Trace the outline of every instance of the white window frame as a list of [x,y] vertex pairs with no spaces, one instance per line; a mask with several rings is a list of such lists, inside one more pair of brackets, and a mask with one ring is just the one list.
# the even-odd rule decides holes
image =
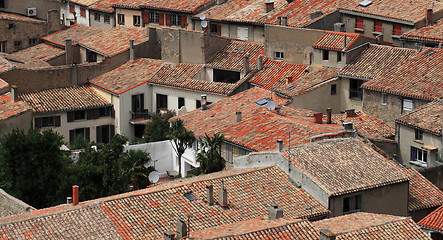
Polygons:
[[141,24],[141,17],[137,15],[133,15],[133,26],[140,26]]
[[159,22],[159,13],[157,12],[149,12],[149,23],[154,23],[158,24]]
[[386,93],[381,93],[380,98],[381,96],[381,105],[387,105],[387,97]]
[[409,111],[413,110],[413,100],[409,99],[403,99],[403,110],[405,111]]
[[111,17],[109,15],[105,14],[104,17],[104,23],[110,24],[111,20],[110,19]]
[[125,25],[125,15],[123,14],[117,14],[117,21],[119,25]]
[[238,27],[237,30],[237,39],[239,40],[248,41],[249,39],[249,35],[248,37],[249,32],[248,29],[249,31],[248,27]]
[[181,17],[182,16],[178,15],[173,14],[172,16],[171,14],[171,25],[174,26],[181,26]]
[[274,51],[274,59],[277,60],[284,60],[284,52],[280,52],[276,51],[275,53]]
[[101,19],[100,14],[101,13],[94,13],[94,20],[98,22],[100,22],[100,17]]
[[419,148],[412,147],[411,148],[412,151],[412,148],[415,149],[415,153],[413,157],[412,161],[414,161],[426,164],[428,163],[428,158],[429,156],[427,151]]

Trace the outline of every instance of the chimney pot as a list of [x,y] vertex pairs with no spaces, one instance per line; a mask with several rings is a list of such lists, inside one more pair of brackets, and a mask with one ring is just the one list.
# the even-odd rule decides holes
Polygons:
[[219,202],[218,202],[221,207],[226,208],[228,207],[228,204],[227,191],[224,187],[223,183],[222,182],[222,187],[219,192]]
[[280,218],[283,218],[283,210],[279,208],[276,204],[272,204],[268,209],[268,220],[270,220],[274,221]]
[[289,84],[293,82],[293,77],[291,76],[287,76],[286,79],[286,84]]
[[268,12],[274,9],[274,2],[266,2],[265,4],[266,12]]
[[287,16],[283,16],[285,17],[281,17],[281,25],[285,26],[289,25],[287,23]]
[[257,57],[257,70],[262,70],[263,68],[263,56],[259,55],[261,56]]
[[345,109],[346,115],[346,117],[349,118],[354,117],[356,116],[355,109],[347,109],[346,111]]
[[316,10],[310,14],[311,19],[314,19],[324,14],[322,12],[321,10]]
[[208,109],[207,104],[207,98],[206,94],[202,94],[204,95],[201,95],[201,102],[202,110],[206,110]]
[[332,122],[332,109],[330,108],[328,108],[326,109],[327,113],[327,124],[331,124]]
[[317,123],[322,124],[322,121],[323,115],[320,111],[319,113],[315,113],[314,116],[314,122]]
[[79,199],[79,186],[77,185],[75,185],[72,187],[73,193],[72,199],[73,203],[72,201],[73,206],[74,206],[78,205]]
[[187,229],[187,225],[184,220],[179,219],[177,222],[177,239],[181,239],[188,236]]
[[426,23],[427,25],[431,25],[432,23],[432,21],[433,9],[427,9],[426,12]]
[[283,140],[282,139],[278,139],[277,142],[277,151],[282,151],[283,149]]
[[243,58],[243,70],[245,75],[249,72],[250,68],[249,57],[249,53],[246,53]]
[[67,203],[68,204],[72,204],[72,197],[66,197]]
[[344,130],[348,131],[349,132],[355,132],[355,129],[353,127],[353,123],[351,122],[343,122],[342,125]]
[[17,86],[15,85],[11,85],[11,101],[14,102],[18,101],[18,93]]
[[236,122],[238,123],[242,121],[242,112],[240,111],[236,111]]
[[167,240],[174,240],[175,238],[175,234],[171,231],[166,231],[164,234],[164,239]]
[[134,40],[129,40],[129,44],[130,48],[129,51],[130,49],[129,56],[129,60],[133,61],[134,59],[135,61],[134,50]]
[[207,204],[210,206],[214,204],[213,190],[213,186],[211,185],[206,185],[206,196]]
[[336,234],[335,234],[330,231],[326,229],[321,229],[320,232],[320,238],[318,239],[323,240],[335,240],[336,238]]
[[65,51],[66,61],[66,65],[71,65],[73,63],[73,59],[72,44],[72,40],[70,39],[66,39],[65,42]]

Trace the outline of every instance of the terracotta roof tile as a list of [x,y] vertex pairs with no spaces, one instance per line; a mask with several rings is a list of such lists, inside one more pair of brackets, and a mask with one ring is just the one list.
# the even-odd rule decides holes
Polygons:
[[81,5],[86,7],[91,5],[101,0],[69,0],[70,3]]
[[14,69],[16,67],[10,62],[12,61],[9,61],[2,56],[0,56],[0,73],[7,72]]
[[389,215],[359,212],[359,213],[350,214],[318,221],[313,223],[314,226],[317,230],[326,229],[335,234],[337,240],[348,239],[391,239],[395,240],[412,239],[416,240],[427,239],[431,239],[426,233],[422,231],[418,225],[412,220],[410,218],[393,216]]
[[443,233],[443,206],[441,206],[438,208],[418,222],[418,226],[419,225],[424,228],[434,230],[439,231]]
[[408,176],[397,166],[357,139],[332,139],[296,146],[290,150],[285,149],[284,153],[287,157],[290,153],[292,163],[305,173],[325,191],[330,196],[336,196],[365,190],[402,182],[405,182],[409,180]]
[[15,69],[40,69],[45,68],[52,67],[50,64],[42,60],[36,59],[30,59],[20,56],[11,54],[1,53],[0,54],[0,72],[4,72],[9,71]]
[[7,88],[9,88],[9,84],[7,82],[0,78],[0,92],[1,92]]
[[386,124],[377,119],[366,114],[360,111],[355,111],[356,116],[352,117],[347,117],[345,113],[343,114],[332,114],[332,121],[339,124],[343,124],[345,122],[352,122],[354,127],[358,132],[360,134],[365,137],[370,139],[381,140],[389,138],[395,135],[394,134],[393,129]]
[[56,57],[63,55],[65,52],[64,50],[51,46],[45,43],[41,43],[41,44],[36,45],[22,50],[14,53],[11,55],[26,58],[32,60],[37,60],[48,61]]
[[339,72],[339,76],[348,77],[354,77],[366,79],[371,79],[377,77],[386,72],[399,63],[406,61],[417,54],[416,50],[404,48],[385,46],[380,45],[370,44],[368,48],[363,51],[360,55],[347,65]]
[[112,105],[87,85],[82,85],[84,86],[59,88],[44,90],[40,90],[32,92],[24,93],[19,94],[19,99],[28,103],[32,108],[35,113],[57,112],[70,111],[110,106]]
[[43,24],[47,22],[40,20],[24,16],[19,14],[3,12],[0,12],[0,20],[6,20],[24,22],[32,23],[36,23]]
[[114,7],[113,9],[112,5],[119,5],[120,3],[126,1],[124,0],[101,0],[89,5],[89,7],[90,9],[102,11],[110,13],[113,13],[114,11]]
[[434,101],[413,110],[407,114],[403,115],[395,120],[398,123],[403,124],[408,126],[426,131],[439,136],[441,135],[442,126],[443,110],[443,103],[439,101]]
[[326,31],[324,34],[313,46],[315,48],[330,50],[341,51],[346,51],[350,49],[356,41],[360,38],[369,38],[367,37],[357,33],[346,33],[342,32]]
[[146,29],[142,28],[129,27],[119,26],[119,27],[100,33],[88,38],[82,39],[79,42],[80,45],[96,52],[102,55],[111,57],[125,51],[129,49],[129,40],[134,40],[134,45],[135,45],[148,41],[147,33]]
[[190,13],[194,13],[206,6],[212,2],[209,0],[185,0],[173,1],[151,0],[124,0],[114,5],[117,7],[130,8],[137,8],[141,7],[146,8],[166,10],[173,11],[185,12]]
[[101,33],[105,32],[105,30],[97,28],[86,26],[82,24],[76,24],[74,25],[73,25],[67,29],[58,31],[54,33],[48,35],[42,38],[44,40],[50,43],[56,44],[57,45],[63,47],[65,46],[65,41],[66,39],[70,39],[72,40],[72,44],[77,44],[80,40],[88,38]]
[[267,60],[263,66],[263,69],[261,70],[249,80],[250,83],[256,85],[260,86],[265,89],[269,90],[274,89],[286,83],[286,77],[291,77],[295,79],[301,76],[308,67],[307,65],[288,63],[275,61],[271,60]]
[[443,34],[442,36],[443,28],[443,19],[439,19],[434,25],[422,27],[418,29],[413,29],[403,34],[402,37],[403,38],[407,40],[420,41],[432,42],[437,43],[443,43]]
[[288,219],[288,220],[281,218],[274,221],[268,220],[265,218],[259,218],[241,222],[240,222],[202,230],[190,234],[190,239],[229,239],[233,240],[250,239],[282,239],[319,240],[319,234],[312,224],[312,223],[306,220],[294,219]]
[[30,106],[25,102],[21,101],[17,101],[13,102],[11,98],[11,93],[6,93],[2,95],[0,95],[0,121],[3,120],[16,116],[17,116],[32,110]]
[[379,76],[374,77],[374,79],[363,84],[362,88],[410,97],[413,98],[419,98],[429,100],[433,100],[443,98],[443,70],[443,49],[431,48],[433,49],[425,49],[420,53],[404,61],[399,63],[389,71]]
[[294,79],[292,83],[287,84],[277,87],[275,91],[282,94],[286,96],[293,97],[303,94],[316,89],[326,83],[338,80],[335,75],[339,72],[339,68],[323,67],[313,71],[307,74],[303,75],[297,79]]
[[[207,65],[214,68],[221,69],[243,72],[243,57],[247,54],[249,54],[250,65],[250,69],[256,68],[256,58],[261,55],[264,55],[264,45],[258,43],[246,42],[231,40],[231,42],[227,45],[219,52],[216,55],[213,59],[209,61]],[[263,61],[267,61],[264,58]]]
[[402,170],[410,177],[409,188],[409,198],[408,211],[415,211],[423,209],[426,209],[442,205],[443,203],[443,192],[439,189],[422,175],[416,170],[412,168]]

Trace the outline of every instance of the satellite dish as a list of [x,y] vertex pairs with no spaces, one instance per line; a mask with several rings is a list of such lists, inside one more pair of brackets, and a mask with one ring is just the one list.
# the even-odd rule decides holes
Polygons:
[[203,13],[199,16],[200,20],[205,20],[206,17],[205,14],[204,15]]
[[270,100],[267,102],[266,108],[267,106],[267,109],[271,111],[275,109],[276,105],[274,101]]
[[153,171],[149,174],[148,178],[151,183],[155,183],[158,182],[159,178],[159,173],[157,171]]
[[205,28],[208,26],[208,22],[206,21],[202,21],[201,24],[202,27]]

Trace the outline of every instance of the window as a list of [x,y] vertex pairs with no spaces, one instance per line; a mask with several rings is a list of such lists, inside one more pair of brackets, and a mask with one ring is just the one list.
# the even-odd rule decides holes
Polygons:
[[96,129],[96,142],[101,143],[108,143],[111,138],[115,135],[115,129],[114,125],[104,125],[100,126],[97,126]]
[[20,49],[22,45],[22,42],[20,41],[14,41],[14,46],[16,49]]
[[374,26],[373,31],[376,32],[380,32],[384,31],[382,29],[382,21],[378,20],[374,20]]
[[351,99],[358,100],[362,100],[363,93],[363,89],[361,87],[362,83],[363,85],[363,80],[354,79],[350,79],[349,94],[349,98]]
[[283,60],[284,58],[284,53],[282,52],[275,52],[274,59],[279,60]]
[[99,111],[99,117],[106,117],[111,116],[111,107],[103,107],[105,108],[100,108]]
[[69,12],[75,15],[75,6],[73,5],[69,5]]
[[94,13],[94,20],[99,22],[100,20],[100,14],[98,13]]
[[97,62],[97,53],[94,52],[89,50],[86,50],[87,56],[87,62]]
[[411,146],[411,161],[416,161],[424,163],[427,163],[428,161],[428,155],[427,151],[421,150],[423,149],[416,148]]
[[196,100],[196,109],[201,108],[201,101],[200,100]]
[[132,95],[132,112],[134,113],[138,113],[143,111],[144,109],[144,94],[140,94],[136,95]]
[[343,198],[343,214],[353,213],[355,212],[359,212],[361,208],[361,195],[357,195],[355,196],[347,197]]
[[139,16],[133,16],[133,25],[136,26],[140,26],[141,17]]
[[386,93],[381,93],[380,98],[381,96],[381,105],[387,105],[387,97]]
[[52,116],[48,117],[43,117],[35,118],[34,120],[34,124],[35,128],[54,127],[60,127],[61,123],[60,116]]
[[84,8],[80,8],[80,16],[82,17],[86,17],[86,9]]
[[85,140],[89,142],[90,140],[90,128],[77,128],[79,129],[74,129],[69,131],[70,146],[71,145],[72,145],[77,137],[80,136],[82,136]]
[[109,25],[110,21],[110,16],[108,15],[104,15],[104,23],[108,23]]
[[6,49],[7,41],[0,41],[0,52],[6,52]]
[[193,150],[196,151],[199,149],[199,141],[197,140],[196,139],[193,143]]
[[232,163],[233,162],[233,158],[232,145],[226,144],[225,160]]
[[397,35],[398,36],[402,35],[402,33],[401,24],[395,23],[394,22],[393,29],[393,35]]
[[8,24],[8,29],[14,29],[15,28],[15,24],[11,23]]
[[215,24],[210,24],[210,33],[216,35],[221,36],[221,25]]
[[178,100],[178,109],[179,109],[183,106],[185,105],[185,99],[181,97],[179,97]]
[[413,101],[409,99],[403,99],[403,110],[406,111],[411,111],[413,108]]
[[177,15],[171,15],[171,25],[177,26],[181,26],[181,16]]
[[341,52],[337,52],[337,62],[341,62],[342,60],[342,56]]
[[149,22],[152,23],[157,23],[158,25],[159,21],[159,13],[157,12],[150,12],[149,15]]
[[364,22],[362,17],[356,17],[355,24],[355,28],[362,29],[364,29]]
[[237,39],[245,41],[248,41],[248,27],[238,27],[237,30]]
[[5,8],[5,0],[0,0],[0,8]]
[[161,109],[163,110],[167,110],[168,108],[168,102],[167,95],[159,94],[157,94],[156,97],[156,102],[157,110]]
[[337,91],[337,87],[336,84],[332,84],[331,87],[331,95],[336,95]]
[[32,46],[37,44],[37,38],[30,38],[29,41],[29,46]]
[[415,140],[417,140],[422,141],[423,139],[423,131],[418,129],[415,129]]
[[246,150],[241,148],[239,148],[239,156],[247,155],[246,154]]
[[120,25],[124,25],[125,23],[125,18],[124,14],[118,14],[117,17],[119,26]]
[[327,50],[322,50],[322,57],[323,55],[322,59],[326,61],[329,60],[329,51]]
[[86,118],[86,111],[84,110],[77,110],[79,111],[74,111],[74,120],[82,120]]

